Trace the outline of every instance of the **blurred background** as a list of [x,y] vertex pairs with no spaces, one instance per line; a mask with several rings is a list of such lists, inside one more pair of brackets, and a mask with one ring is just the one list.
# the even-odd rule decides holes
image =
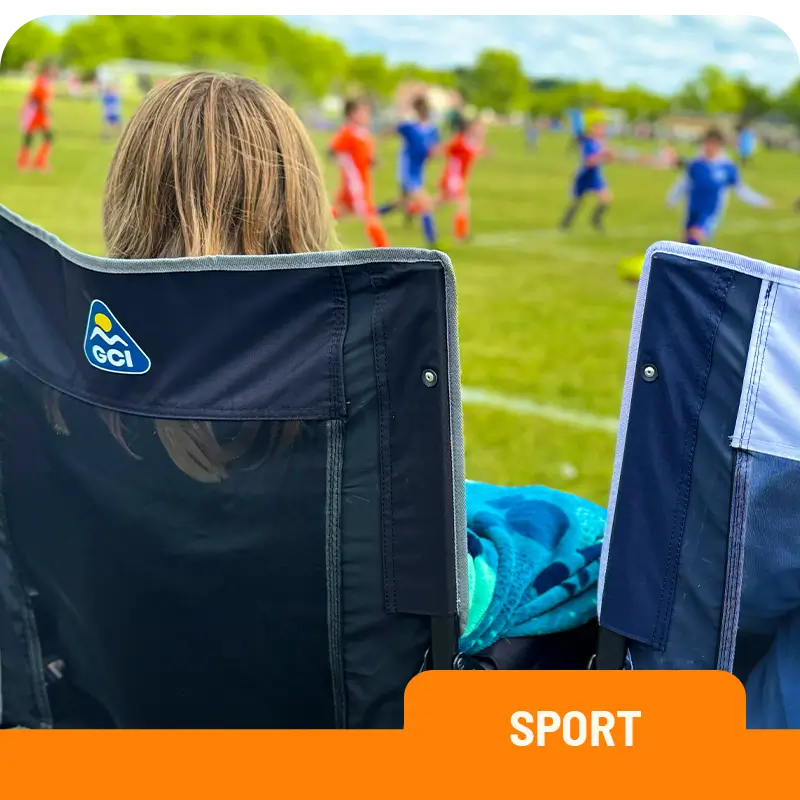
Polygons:
[[[9,41],[0,60],[0,202],[79,249],[101,254],[100,201],[115,136],[103,128],[102,93],[111,85],[121,97],[124,122],[150,88],[169,77],[200,68],[244,74],[269,84],[296,108],[318,145],[332,193],[337,186],[337,168],[324,154],[347,97],[366,94],[373,104],[376,133],[389,131],[422,91],[430,98],[436,123],[444,130],[455,111],[487,122],[489,154],[478,160],[470,181],[473,238],[463,243],[449,236],[450,212],[442,212],[440,247],[452,257],[458,279],[468,477],[503,484],[546,484],[607,502],[635,285],[619,278],[619,264],[638,258],[653,241],[682,238],[682,212],[665,207],[665,197],[677,174],[658,155],[668,150],[692,156],[704,131],[712,124],[724,130],[733,159],[743,130],[756,144],[742,173],[748,184],[774,201],[772,210],[753,209],[733,199],[713,245],[790,267],[800,260],[800,216],[792,207],[800,192],[800,62],[789,38],[775,25],[754,17],[647,16],[403,17],[135,16],[47,17],[24,25]],[[557,228],[579,160],[573,134],[582,114],[602,109],[617,160],[606,170],[614,201],[603,234],[592,230],[585,213],[568,233]],[[49,173],[19,172],[14,165],[20,138],[19,116],[38,66],[50,58],[58,68],[52,112],[55,140]],[[377,137],[376,200],[391,200],[396,194],[397,137]],[[392,245],[422,246],[420,232],[397,215],[385,222]],[[369,246],[360,221],[340,222],[340,238],[346,247]],[[428,178],[434,187],[443,167],[432,163]]]

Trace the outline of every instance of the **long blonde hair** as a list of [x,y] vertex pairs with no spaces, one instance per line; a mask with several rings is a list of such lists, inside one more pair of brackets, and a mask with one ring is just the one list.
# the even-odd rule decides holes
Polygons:
[[[251,79],[195,72],[173,80],[151,91],[131,118],[117,146],[107,178],[103,207],[103,231],[109,257],[124,259],[147,259],[230,254],[253,255],[320,251],[336,247],[333,221],[316,152],[298,116],[275,92]],[[155,429],[166,451],[180,469],[197,480],[210,484],[225,479],[229,463],[247,452],[259,433],[260,423],[244,423],[234,440],[220,444],[209,422],[155,420]],[[45,404],[48,418],[58,432],[69,434],[56,394],[51,392]],[[104,410],[100,414],[113,436],[130,452],[120,415]],[[279,423],[277,440],[284,443],[293,439],[301,423]]]

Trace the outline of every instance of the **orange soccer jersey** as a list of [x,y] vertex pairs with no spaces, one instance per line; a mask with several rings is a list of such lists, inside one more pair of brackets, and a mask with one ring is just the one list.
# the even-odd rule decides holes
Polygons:
[[50,125],[49,112],[49,104],[52,92],[50,81],[45,76],[38,76],[35,81],[27,97],[22,117],[22,127],[25,134],[48,129]]
[[481,151],[481,147],[476,143],[463,134],[456,134],[448,143],[445,148],[446,164],[440,183],[440,188],[444,196],[448,198],[457,198],[464,194],[466,187],[466,182],[469,172],[474,161]]
[[375,212],[372,194],[371,177],[370,173],[374,159],[374,149],[370,132],[365,128],[351,124],[345,124],[333,138],[330,147],[336,158],[341,171],[341,185],[336,200],[337,204],[362,217],[371,215]]

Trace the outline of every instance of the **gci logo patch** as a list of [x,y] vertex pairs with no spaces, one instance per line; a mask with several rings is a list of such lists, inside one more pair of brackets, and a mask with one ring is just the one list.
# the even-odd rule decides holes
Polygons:
[[98,300],[94,300],[90,308],[84,344],[84,352],[90,364],[98,369],[109,372],[135,375],[147,373],[152,365],[149,358],[119,322],[105,304]]

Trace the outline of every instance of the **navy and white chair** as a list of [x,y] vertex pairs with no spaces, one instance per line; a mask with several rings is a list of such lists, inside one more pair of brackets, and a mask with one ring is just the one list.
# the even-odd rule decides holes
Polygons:
[[597,668],[670,669],[718,669],[740,676],[747,691],[748,727],[800,728],[800,272],[712,249],[659,242],[648,250],[635,310],[600,582],[600,639]]

